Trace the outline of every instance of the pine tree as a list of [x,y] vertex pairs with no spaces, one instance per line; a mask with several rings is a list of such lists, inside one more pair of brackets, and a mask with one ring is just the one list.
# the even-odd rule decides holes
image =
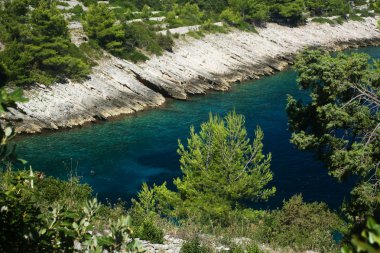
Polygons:
[[127,53],[129,49],[126,44],[125,37],[125,32],[122,25],[116,23],[116,18],[113,12],[104,4],[97,4],[91,6],[86,14],[85,23],[85,29],[90,38],[96,40],[99,45],[114,55],[119,56],[125,58]]
[[310,51],[299,56],[295,65],[299,75],[298,81],[301,88],[310,92],[310,99],[306,104],[289,96],[287,110],[289,117],[289,126],[293,133],[291,141],[301,150],[314,150],[326,164],[330,174],[340,180],[345,180],[354,174],[356,177],[356,185],[352,190],[350,203],[345,208],[352,219],[359,220],[380,210],[379,171],[380,157],[380,113],[379,66],[370,64],[367,54],[356,54],[349,56],[341,54],[334,58],[328,54],[317,51]]
[[83,55],[76,46],[71,43],[66,21],[54,4],[49,2],[41,1],[31,10],[24,6],[28,6],[29,2],[21,0],[16,1],[6,1],[6,7],[1,12],[0,25],[6,33],[4,36],[6,46],[4,51],[0,52],[0,56],[4,64],[9,71],[9,81],[19,85],[27,85],[36,83],[50,84],[57,81],[63,81],[68,78],[79,80],[85,78],[91,70]]
[[222,221],[230,211],[243,209],[249,201],[266,200],[275,193],[275,188],[266,186],[272,180],[273,175],[270,169],[271,155],[263,155],[263,131],[258,127],[255,132],[255,138],[252,143],[247,136],[247,132],[244,126],[245,122],[244,116],[231,112],[223,119],[217,116],[210,115],[209,121],[201,125],[201,130],[196,134],[194,127],[191,128],[187,148],[180,141],[178,152],[181,157],[180,161],[183,177],[173,180],[178,192],[173,192],[167,189],[165,184],[154,188],[158,204],[164,213],[179,217],[197,216],[202,219],[210,218],[216,220]]

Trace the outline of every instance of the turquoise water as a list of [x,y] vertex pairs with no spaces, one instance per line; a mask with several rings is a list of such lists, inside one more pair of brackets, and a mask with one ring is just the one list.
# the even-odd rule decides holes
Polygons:
[[[199,127],[200,123],[207,120],[210,112],[223,115],[233,109],[246,116],[246,125],[251,135],[258,124],[265,132],[264,145],[266,152],[271,152],[273,156],[272,167],[274,174],[273,184],[277,186],[277,194],[268,202],[260,205],[265,208],[274,208],[280,205],[282,201],[297,193],[302,193],[306,201],[324,201],[334,208],[338,207],[349,191],[347,184],[340,184],[327,175],[327,171],[321,162],[317,161],[312,153],[298,151],[289,143],[290,133],[287,129],[287,117],[285,109],[287,93],[300,98],[306,97],[306,93],[299,91],[295,81],[297,75],[291,70],[256,81],[237,85],[229,92],[217,92],[202,96],[193,97],[188,101],[169,101],[164,107],[143,112],[120,119],[90,125],[82,128],[23,137],[17,141],[19,156],[29,161],[35,170],[40,170],[49,175],[67,178],[72,172],[81,177],[82,181],[90,184],[99,198],[103,200],[107,198],[112,201],[121,198],[127,201],[136,194],[143,181],[151,184],[166,181],[171,182],[173,177],[180,176],[178,157],[176,152],[178,139],[185,141],[188,135],[190,124]],[[380,58],[380,48],[371,47],[358,50],[369,54],[376,58]]]

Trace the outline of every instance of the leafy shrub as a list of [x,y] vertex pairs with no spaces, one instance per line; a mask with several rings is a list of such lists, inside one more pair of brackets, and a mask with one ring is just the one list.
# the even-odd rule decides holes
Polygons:
[[192,37],[196,39],[200,39],[204,37],[206,35],[201,32],[203,31],[198,30],[200,31],[192,31],[194,30],[190,31],[187,33],[187,35]]
[[73,17],[72,15],[71,19],[76,21],[80,21],[84,13],[84,11],[81,5],[75,5],[72,9],[68,10],[68,12],[73,14]]
[[243,21],[243,19],[238,12],[236,12],[233,10],[229,8],[227,8],[220,14],[220,18],[229,24],[234,25],[238,25],[242,23]]
[[136,50],[132,50],[132,51],[127,54],[126,53],[126,58],[131,61],[135,63],[142,62],[147,61],[145,60],[149,60],[149,57],[140,52]]
[[90,7],[89,6],[97,4],[98,0],[81,0],[81,1],[86,7]]
[[188,2],[189,3],[187,3],[183,5],[174,5],[172,9],[172,11],[167,12],[166,17],[166,21],[169,25],[171,29],[172,28],[184,26],[189,26],[201,24],[205,15],[203,11],[202,11],[196,3],[192,4]]
[[90,62],[92,66],[96,65],[96,64],[95,60],[99,60],[100,58],[104,56],[103,51],[101,48],[95,41],[91,40],[87,43],[82,43],[79,47],[79,48],[83,54],[91,60]]
[[201,32],[202,31],[209,33],[225,33],[226,31],[224,27],[222,26],[216,25],[210,19],[208,20],[202,24],[201,28]]
[[161,48],[167,51],[172,51],[174,45],[174,41],[170,34],[165,35],[159,34],[157,36],[157,42]]
[[0,62],[0,87],[4,86],[7,82],[9,78],[10,73],[9,72],[8,68],[6,67],[4,63]]
[[[89,197],[89,190],[87,186],[82,187],[76,182],[62,182],[56,179],[45,179],[40,177],[41,174],[34,173],[32,170],[15,172],[8,170],[0,175],[0,206],[1,210],[0,221],[1,232],[0,241],[0,252],[7,252],[50,252],[60,251],[71,252],[80,249],[84,251],[88,250],[92,251],[139,250],[139,246],[132,237],[130,217],[121,216],[116,219],[108,219],[108,217],[99,217],[98,213],[102,205],[95,199]],[[111,233],[104,231],[108,227]],[[89,231],[99,231],[95,234]],[[78,193],[78,189],[85,190]],[[73,186],[74,190],[69,186]]]
[[380,224],[376,222],[375,218],[368,218],[366,222],[366,227],[360,232],[358,232],[352,236],[350,244],[346,245],[342,248],[342,253],[358,253],[363,252],[376,253],[380,251]]
[[338,24],[342,25],[345,21],[345,19],[344,18],[340,16],[340,17],[335,18],[334,21]]
[[131,51],[131,47],[126,44],[125,37],[125,32],[123,26],[120,24],[116,24],[116,19],[114,13],[106,5],[102,4],[96,5],[91,5],[87,13],[86,14],[84,26],[85,30],[90,38],[95,40],[100,46],[108,51],[112,54],[119,57],[126,58],[127,54]]
[[337,245],[333,238],[333,234],[341,228],[342,223],[337,215],[331,212],[325,204],[316,202],[308,204],[309,203],[304,203],[301,195],[296,195],[286,202],[284,202],[282,209],[274,211],[265,217],[262,223],[258,228],[256,236],[261,241],[284,247],[289,247],[295,250],[301,251],[308,250],[316,250],[320,252],[329,252],[335,249],[336,250]]
[[151,221],[149,220],[145,220],[141,226],[138,229],[135,236],[141,239],[146,240],[152,243],[162,244],[164,241],[164,233],[162,229],[161,229]]
[[126,27],[126,33],[127,43],[133,47],[137,47],[140,48],[145,49],[151,53],[158,55],[161,55],[163,51],[159,43],[160,41],[164,46],[170,47],[170,39],[164,38],[162,37],[166,35],[160,35],[159,39],[154,31],[150,30],[148,26],[140,22],[129,24]]
[[334,24],[334,21],[330,20],[331,19],[320,17],[316,17],[318,18],[314,18],[313,17],[312,22],[324,24],[326,23],[332,25]]
[[200,240],[199,237],[195,237],[195,238],[185,242],[182,247],[180,253],[211,253],[212,251],[211,249],[207,247],[202,245]]
[[85,184],[81,184],[78,178],[71,178],[67,181],[63,181],[52,177],[48,177],[41,180],[35,180],[35,186],[39,191],[32,191],[30,197],[35,204],[42,209],[45,209],[52,204],[57,205],[69,207],[75,210],[80,210],[83,204],[89,199],[91,199],[92,194],[92,190],[90,186]]
[[164,233],[162,229],[158,227],[156,221],[160,219],[160,216],[156,212],[155,204],[156,204],[154,197],[154,192],[150,189],[146,183],[144,183],[141,190],[138,194],[139,201],[132,199],[132,206],[129,212],[133,219],[133,226],[136,231],[136,236],[141,239],[149,241],[153,243],[164,243]]
[[350,20],[361,22],[365,20],[360,16],[356,14],[352,13],[354,14],[350,14],[349,19],[350,17]]
[[[20,195],[16,190],[4,189],[4,183],[0,189],[0,190],[0,209],[1,207],[0,216],[0,252],[37,252],[43,250],[43,246],[38,244],[33,244],[29,242],[34,239],[32,238],[38,237],[38,231],[36,228],[40,227],[43,223],[40,219],[35,218],[42,214],[38,208],[34,207],[33,202],[29,201],[21,200]],[[15,180],[14,183],[14,187],[18,190],[24,186]],[[19,176],[20,179],[28,178],[28,174]]]
[[36,83],[51,84],[58,81],[64,81],[68,78],[76,80],[83,80],[90,72],[90,68],[84,55],[71,43],[66,21],[61,13],[52,2],[41,1],[36,4],[34,4],[35,8],[26,8],[30,4],[26,1],[22,3],[20,9],[20,1],[10,1],[5,3],[7,8],[0,10],[0,21],[1,31],[5,33],[4,40],[6,46],[4,51],[0,52],[0,57],[3,63],[9,71],[8,81],[18,85],[28,85]]

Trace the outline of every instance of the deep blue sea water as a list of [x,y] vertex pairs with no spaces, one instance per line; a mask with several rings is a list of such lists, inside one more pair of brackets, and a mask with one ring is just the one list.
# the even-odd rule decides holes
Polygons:
[[[287,93],[300,98],[307,98],[306,93],[299,90],[296,84],[296,75],[291,69],[260,80],[236,85],[228,92],[216,92],[203,96],[196,96],[187,101],[168,101],[163,107],[112,120],[75,129],[22,137],[17,140],[19,156],[29,161],[35,170],[42,171],[48,175],[57,176],[64,179],[72,172],[81,177],[82,182],[90,184],[99,198],[114,201],[119,198],[127,201],[136,194],[143,182],[154,183],[171,182],[174,177],[180,176],[178,157],[176,151],[179,138],[184,142],[188,136],[190,126],[193,125],[198,129],[201,122],[206,121],[210,112],[223,115],[234,109],[239,113],[245,115],[247,128],[251,135],[258,124],[265,132],[264,145],[265,152],[272,152],[272,168],[274,175],[273,183],[277,188],[277,194],[266,203],[259,205],[264,208],[274,208],[280,206],[283,199],[287,199],[296,193],[302,193],[306,201],[324,201],[334,208],[338,208],[344,198],[349,192],[349,186],[337,182],[327,174],[327,170],[322,163],[316,160],[313,153],[298,151],[288,142],[291,134],[287,129],[287,117],[285,110]],[[369,47],[353,51],[365,52],[376,58],[380,58],[380,47]]]

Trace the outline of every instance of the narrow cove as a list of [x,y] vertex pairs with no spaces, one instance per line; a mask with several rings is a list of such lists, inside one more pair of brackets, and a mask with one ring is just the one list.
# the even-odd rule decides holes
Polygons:
[[[302,193],[306,201],[323,201],[333,208],[338,208],[344,198],[349,192],[348,184],[340,184],[330,177],[322,163],[316,160],[314,154],[297,150],[289,143],[290,133],[287,129],[287,117],[285,110],[287,93],[300,98],[306,97],[306,93],[299,90],[296,84],[296,75],[291,69],[260,80],[236,85],[228,92],[216,92],[203,96],[192,97],[189,101],[171,101],[161,108],[147,111],[119,119],[91,125],[82,128],[36,135],[25,136],[17,140],[19,156],[28,161],[35,170],[43,171],[47,175],[55,176],[65,179],[71,174],[79,176],[83,182],[90,184],[100,199],[114,201],[120,198],[126,201],[135,196],[143,182],[154,183],[171,182],[173,178],[180,175],[178,156],[176,152],[179,138],[185,143],[192,124],[198,129],[201,122],[206,121],[209,113],[224,115],[233,109],[246,116],[246,126],[251,137],[256,126],[260,126],[264,132],[264,150],[272,153],[272,169],[274,173],[273,183],[277,188],[277,194],[267,202],[259,205],[264,208],[276,208],[286,199],[297,193]],[[369,47],[351,51],[365,52],[376,58],[380,58],[380,47]]]

